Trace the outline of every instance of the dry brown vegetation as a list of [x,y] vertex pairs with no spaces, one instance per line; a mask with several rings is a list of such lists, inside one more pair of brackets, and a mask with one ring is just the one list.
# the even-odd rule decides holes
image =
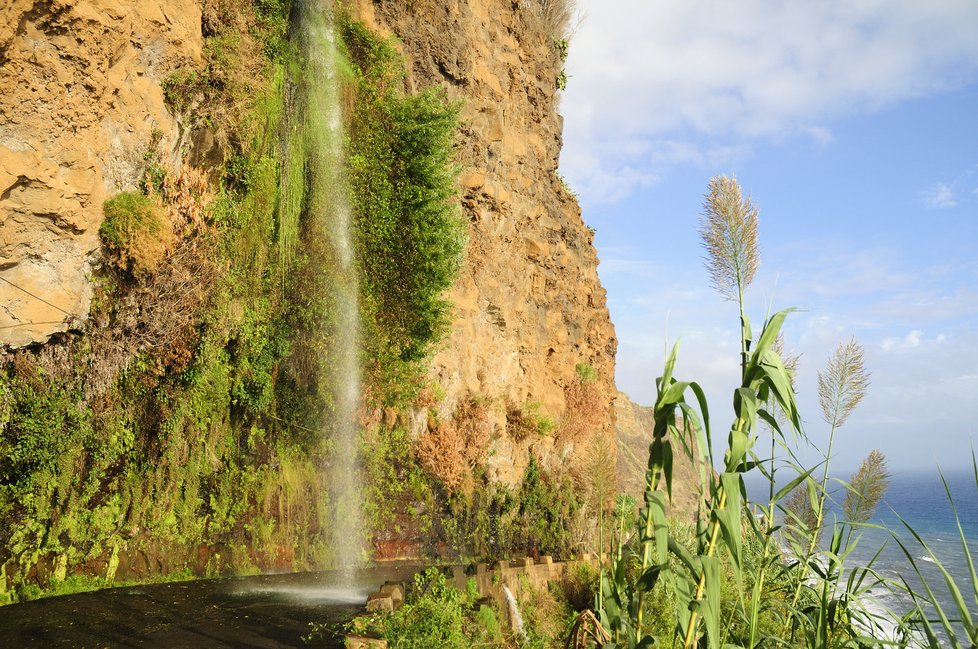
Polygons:
[[575,0],[526,0],[526,5],[542,22],[549,37],[555,40],[565,39],[570,33],[576,5]]
[[471,484],[471,471],[484,457],[491,435],[491,426],[486,405],[483,400],[474,395],[470,395],[459,403],[451,420],[437,423],[433,430],[422,436],[417,445],[417,455],[422,466],[429,472],[437,477],[451,491],[456,492],[464,489],[467,484]]
[[506,406],[506,431],[508,436],[517,442],[521,442],[538,432],[538,429],[530,414],[527,410],[525,406],[520,406],[509,401]]
[[609,414],[610,404],[603,401],[599,387],[594,381],[588,381],[578,378],[564,389],[564,394],[566,407],[565,412],[557,431],[557,440],[560,445],[575,445],[593,437],[599,437],[598,432],[605,427],[610,418]]

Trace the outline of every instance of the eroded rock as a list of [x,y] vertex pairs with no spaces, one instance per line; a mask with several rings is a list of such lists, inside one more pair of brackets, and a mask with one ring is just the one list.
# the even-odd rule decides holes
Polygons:
[[162,81],[175,67],[201,61],[200,10],[193,0],[140,0],[120,4],[112,0],[15,0],[0,7],[0,118],[0,281],[0,346],[17,347],[46,340],[54,333],[82,327],[91,301],[90,268],[99,247],[98,233],[104,200],[115,193],[135,188],[145,165],[145,153],[153,147],[175,158],[179,155],[179,129],[164,105]]
[[[566,391],[578,378],[575,368],[581,363],[594,369],[601,422],[590,435],[613,449],[614,358],[617,342],[597,272],[597,254],[578,205],[557,174],[562,127],[556,78],[562,66],[552,38],[529,4],[499,0],[459,0],[443,3],[358,2],[359,16],[380,32],[397,36],[410,63],[409,87],[444,86],[451,98],[464,100],[460,149],[462,205],[471,228],[467,259],[451,294],[455,316],[450,335],[433,360],[433,373],[446,393],[438,408],[439,419],[450,420],[462,400],[478,394],[492,404],[493,439],[484,458],[489,479],[514,485],[521,480],[531,451],[549,468],[564,468],[574,448],[553,435],[532,435],[518,441],[507,434],[506,405],[539,404],[539,410],[559,426],[569,414]],[[434,434],[418,428],[416,434]]]

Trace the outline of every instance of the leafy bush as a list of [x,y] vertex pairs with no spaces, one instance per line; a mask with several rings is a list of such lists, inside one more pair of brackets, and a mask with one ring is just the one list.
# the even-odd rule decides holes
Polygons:
[[570,553],[570,522],[579,506],[573,484],[568,476],[547,475],[542,472],[536,458],[531,454],[518,495],[519,510],[518,539],[517,547],[530,555],[551,555],[566,558]]
[[172,228],[163,211],[150,197],[138,192],[122,192],[104,203],[104,219],[99,231],[102,240],[112,255],[112,261],[120,269],[137,276],[153,273],[160,265],[174,244],[175,238]]
[[446,576],[436,568],[429,568],[423,573],[417,574],[404,604],[391,615],[357,618],[348,627],[352,632],[377,635],[387,640],[390,646],[402,649],[428,649],[435,647],[446,649],[467,649],[472,646],[471,632],[476,630],[466,617],[470,604],[465,595],[446,582]]
[[[448,102],[443,91],[434,88],[411,96],[402,92],[404,72],[402,60],[390,42],[376,38],[364,25],[347,20],[341,26],[342,35],[354,72],[355,81],[349,162],[350,182],[354,200],[357,254],[361,268],[360,286],[368,329],[368,354],[381,362],[376,368],[387,377],[398,375],[398,365],[418,364],[447,330],[451,305],[441,296],[456,277],[464,249],[465,227],[458,209],[454,141],[460,105]],[[390,380],[381,375],[374,380],[382,386]]]

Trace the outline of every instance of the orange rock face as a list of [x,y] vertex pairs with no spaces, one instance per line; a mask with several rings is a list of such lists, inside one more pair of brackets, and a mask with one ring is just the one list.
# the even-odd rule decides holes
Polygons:
[[[557,174],[563,129],[556,80],[562,66],[553,37],[530,3],[513,3],[506,0],[464,0],[412,3],[359,1],[359,16],[380,33],[396,35],[409,62],[409,83],[419,88],[443,85],[451,98],[464,101],[462,133],[459,138],[462,204],[469,224],[470,243],[462,272],[450,296],[456,307],[452,333],[435,357],[433,373],[446,392],[437,415],[449,420],[462,401],[474,394],[489,402],[494,432],[484,460],[489,479],[512,484],[520,479],[532,449],[548,468],[561,468],[578,447],[600,439],[613,449],[614,359],[617,343],[597,271],[597,254],[577,203]],[[577,365],[591,366],[596,377],[594,407],[602,413],[590,439],[561,440],[560,427],[581,414],[568,409],[567,389],[578,380]],[[557,433],[516,437],[507,433],[507,407],[520,407],[533,403],[538,414],[553,420]]]
[[81,327],[88,313],[91,291],[88,274],[93,253],[97,251],[103,201],[116,192],[136,188],[145,154],[157,139],[160,150],[178,152],[179,128],[164,106],[162,80],[176,66],[201,60],[201,13],[194,0],[143,0],[121,3],[111,0],[13,0],[0,7],[0,162],[0,280],[0,333],[0,346],[16,347],[47,340],[53,333]]

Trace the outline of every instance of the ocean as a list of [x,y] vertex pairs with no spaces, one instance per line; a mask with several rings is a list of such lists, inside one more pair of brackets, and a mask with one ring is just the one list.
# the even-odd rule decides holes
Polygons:
[[[905,528],[900,517],[913,528],[958,585],[973,618],[978,618],[978,608],[961,536],[963,531],[973,562],[978,561],[978,490],[972,470],[949,472],[944,475],[954,503],[953,509],[938,470],[901,472],[893,474],[884,502],[871,522],[885,527],[899,536],[948,615],[954,615],[956,610],[939,567],[927,551]],[[854,566],[866,563],[883,547],[874,567],[882,576],[892,579],[904,579],[913,587],[920,586],[914,568],[904,552],[886,530],[864,529],[860,540],[847,563]],[[869,607],[903,614],[912,608],[909,596],[878,586],[870,592]],[[961,526],[960,533],[955,518],[954,508]]]
[[[898,581],[902,578],[915,588],[921,585],[912,564],[893,537],[894,533],[901,539],[947,613],[952,616],[956,610],[938,564],[900,522],[900,517],[913,528],[956,582],[974,619],[978,620],[978,605],[954,513],[938,470],[894,471],[883,502],[870,522],[887,529],[861,528],[859,541],[846,561],[847,568],[865,565],[879,552],[873,567],[883,577]],[[978,488],[971,468],[945,473],[945,478],[954,500],[954,506],[973,561],[978,563]],[[884,618],[890,618],[889,613],[900,615],[912,610],[912,602],[907,595],[882,586],[872,588],[864,602],[868,609]],[[760,485],[748,483],[748,494],[766,500],[766,487],[760,494]],[[838,483],[834,489],[830,485],[830,492],[840,504],[845,494],[843,488]],[[836,505],[829,514],[830,523],[840,508]],[[827,543],[832,532],[825,532],[822,543]],[[892,624],[883,624],[884,628],[893,628]]]

